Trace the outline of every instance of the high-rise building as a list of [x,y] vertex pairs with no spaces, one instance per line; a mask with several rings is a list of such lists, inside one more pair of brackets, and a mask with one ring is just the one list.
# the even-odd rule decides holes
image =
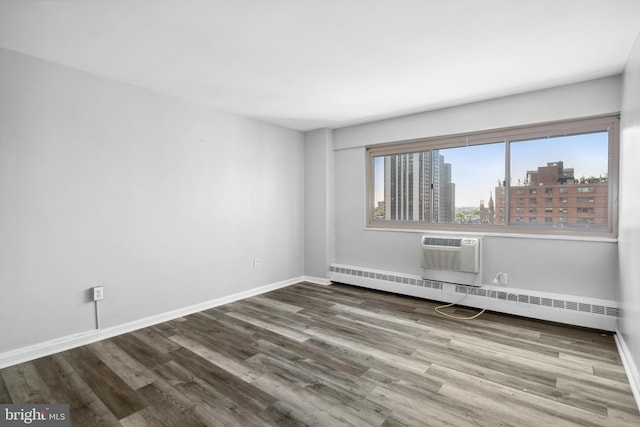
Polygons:
[[[608,177],[575,178],[573,168],[565,168],[562,161],[548,163],[534,170],[528,171],[526,181],[521,185],[510,187],[509,192],[510,205],[509,212],[510,224],[519,225],[574,226],[587,227],[608,227]],[[504,187],[496,187],[496,203],[495,224],[505,224],[507,207],[506,192]]]
[[384,173],[385,219],[392,220],[404,220],[423,221],[429,219],[428,204],[429,194],[428,187],[430,179],[429,152],[419,152],[386,156],[384,160]]
[[438,189],[439,197],[437,208],[434,205],[434,209],[437,213],[437,217],[434,217],[434,222],[445,223],[453,223],[455,219],[455,183],[452,182],[452,165],[444,162],[444,156],[438,154],[437,160],[440,162],[439,175],[439,181],[437,186],[434,187]]
[[[444,161],[444,156],[434,152],[433,175],[431,171],[430,152],[426,152],[410,153],[386,156],[384,160],[384,200],[385,219],[392,220],[423,221],[427,222],[431,220],[430,205],[432,193],[433,195],[433,222],[453,222],[455,217],[455,184],[451,182],[452,166]],[[433,193],[431,191],[433,183]]]

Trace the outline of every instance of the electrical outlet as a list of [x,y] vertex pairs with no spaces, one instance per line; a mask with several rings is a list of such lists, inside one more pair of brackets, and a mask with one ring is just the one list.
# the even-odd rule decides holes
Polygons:
[[505,287],[508,283],[508,274],[503,272],[501,274],[500,272],[500,277],[499,281],[501,285],[505,285]]
[[254,258],[253,263],[253,268],[259,268],[260,265],[259,258]]
[[95,286],[97,287],[93,287],[93,301],[103,300],[104,296],[103,286]]

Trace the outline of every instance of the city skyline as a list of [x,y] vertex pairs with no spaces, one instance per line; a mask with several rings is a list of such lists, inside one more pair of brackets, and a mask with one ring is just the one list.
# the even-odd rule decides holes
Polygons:
[[[534,170],[540,165],[544,165],[550,162],[563,161],[566,167],[575,169],[575,178],[594,176],[608,176],[608,131],[594,133],[520,141],[512,141],[510,145],[511,169],[511,186],[524,185],[527,171]],[[481,200],[487,203],[490,193],[495,198],[494,189],[505,180],[505,142],[495,143],[436,150],[445,158],[446,163],[451,164],[451,181],[456,184],[455,207],[478,207]],[[384,157],[376,157],[374,161],[375,175],[375,204],[384,200]]]

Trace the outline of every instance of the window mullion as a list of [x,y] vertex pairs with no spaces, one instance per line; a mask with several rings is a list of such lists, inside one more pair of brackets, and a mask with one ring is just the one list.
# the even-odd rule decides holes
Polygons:
[[505,217],[504,215],[505,221],[504,226],[507,227],[511,224],[510,216],[511,210],[511,190],[510,192],[511,184],[511,169],[510,152],[510,148],[511,140],[505,140],[505,180],[504,184],[505,198],[504,197],[505,203]]

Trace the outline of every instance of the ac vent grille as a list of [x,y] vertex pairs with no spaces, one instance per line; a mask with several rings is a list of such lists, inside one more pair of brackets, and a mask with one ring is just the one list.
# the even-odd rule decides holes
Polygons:
[[422,245],[435,246],[462,247],[462,239],[446,238],[440,238],[424,236],[422,241]]

